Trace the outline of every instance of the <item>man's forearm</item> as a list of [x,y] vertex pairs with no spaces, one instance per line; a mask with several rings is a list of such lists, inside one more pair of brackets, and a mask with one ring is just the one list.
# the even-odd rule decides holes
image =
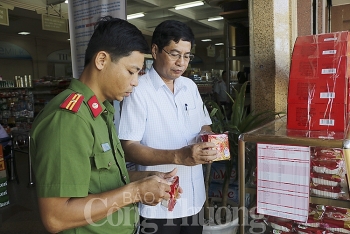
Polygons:
[[146,166],[166,164],[175,164],[176,162],[175,158],[178,150],[166,150],[156,149],[139,144],[141,143],[135,142],[125,141],[121,141],[125,153],[126,161],[133,162],[142,165]]

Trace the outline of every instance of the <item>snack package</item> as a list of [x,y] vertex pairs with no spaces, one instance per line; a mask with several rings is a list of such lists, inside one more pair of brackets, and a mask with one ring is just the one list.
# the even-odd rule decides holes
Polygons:
[[175,206],[177,197],[178,197],[179,182],[179,178],[180,177],[176,176],[172,178],[171,179],[172,184],[170,185],[171,189],[170,193],[169,191],[170,197],[170,199],[168,200],[162,200],[161,204],[166,207],[167,207],[168,211],[173,211],[173,210]]
[[212,133],[214,134],[205,134],[201,135],[201,140],[204,142],[211,142],[215,143],[216,147],[216,149],[219,153],[219,157],[213,161],[228,160],[230,159],[229,140],[228,139],[228,134],[218,134]]

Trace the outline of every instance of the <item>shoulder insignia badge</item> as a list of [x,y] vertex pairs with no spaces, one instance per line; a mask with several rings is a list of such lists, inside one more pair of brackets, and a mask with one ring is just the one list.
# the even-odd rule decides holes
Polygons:
[[95,118],[103,111],[101,106],[96,96],[95,95],[91,97],[88,101],[89,102],[87,102],[90,109],[92,113]]
[[69,95],[60,106],[60,108],[69,110],[75,113],[78,112],[79,109],[84,99],[84,96],[81,94],[77,93],[73,93]]

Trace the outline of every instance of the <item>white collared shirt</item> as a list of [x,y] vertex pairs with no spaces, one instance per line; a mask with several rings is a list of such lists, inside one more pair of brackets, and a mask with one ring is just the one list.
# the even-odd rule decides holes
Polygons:
[[[175,79],[174,86],[174,93],[169,89],[157,73],[152,66],[150,71],[139,78],[139,84],[130,96],[124,99],[123,104],[119,128],[119,138],[125,140],[139,141],[144,145],[158,149],[178,149],[196,142],[196,138],[203,125],[211,125],[211,120],[206,108],[203,103],[196,84],[188,78],[182,77]],[[141,216],[148,218],[154,218],[171,219],[194,215],[200,211],[205,201],[205,192],[202,165],[193,166],[171,165],[143,166],[138,165],[138,170],[157,171],[168,172],[176,167],[178,170],[179,181],[183,191],[181,198],[177,200],[174,210],[170,212],[160,204],[154,206],[140,205]]]

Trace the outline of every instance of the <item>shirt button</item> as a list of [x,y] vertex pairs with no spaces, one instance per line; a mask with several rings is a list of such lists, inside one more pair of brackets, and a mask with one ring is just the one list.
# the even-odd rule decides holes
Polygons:
[[127,177],[126,176],[125,174],[123,177],[125,181]]
[[112,163],[110,161],[108,164],[109,168],[110,167]]

